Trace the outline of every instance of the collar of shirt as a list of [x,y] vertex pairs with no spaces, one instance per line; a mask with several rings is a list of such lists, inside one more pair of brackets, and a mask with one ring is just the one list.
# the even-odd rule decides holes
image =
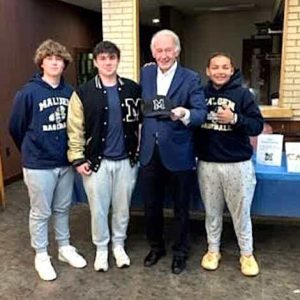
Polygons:
[[169,70],[163,73],[158,67],[157,72],[157,94],[159,95],[166,96],[170,87],[172,81],[177,67],[177,61],[175,61],[175,62]]

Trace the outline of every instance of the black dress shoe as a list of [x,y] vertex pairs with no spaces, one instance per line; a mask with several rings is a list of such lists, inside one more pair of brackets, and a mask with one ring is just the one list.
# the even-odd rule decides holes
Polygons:
[[172,273],[177,274],[179,274],[186,269],[186,258],[183,256],[175,256],[173,257],[172,266]]
[[147,267],[151,267],[151,266],[156,264],[160,258],[166,255],[166,252],[164,251],[157,251],[151,250],[145,258],[144,261],[144,266]]

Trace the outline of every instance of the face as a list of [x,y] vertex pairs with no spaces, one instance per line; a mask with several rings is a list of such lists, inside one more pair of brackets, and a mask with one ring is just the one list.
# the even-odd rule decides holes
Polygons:
[[94,59],[94,64],[95,66],[98,70],[99,75],[105,77],[112,77],[116,76],[119,63],[119,59],[116,54],[102,53],[101,53],[97,55],[96,59]]
[[45,57],[42,62],[41,67],[43,70],[43,74],[47,76],[56,77],[60,77],[62,74],[64,70],[65,66],[64,60],[61,57],[53,55],[51,55],[46,57]]
[[161,71],[164,72],[168,71],[172,66],[176,60],[179,54],[177,50],[176,51],[176,47],[173,36],[164,35],[166,36],[158,36],[155,41],[152,51],[152,55],[155,59]]
[[212,58],[209,65],[206,69],[206,74],[216,87],[220,87],[227,83],[230,79],[231,76],[233,75],[234,69],[229,58],[225,56],[217,56],[213,58]]

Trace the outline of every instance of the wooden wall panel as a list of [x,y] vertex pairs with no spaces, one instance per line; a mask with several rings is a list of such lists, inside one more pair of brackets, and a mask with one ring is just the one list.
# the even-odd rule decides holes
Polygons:
[[[26,83],[36,70],[32,60],[35,49],[42,41],[48,38],[53,38],[64,44],[69,50],[73,54],[75,48],[91,48],[102,38],[101,19],[101,14],[79,8],[59,1],[51,0],[0,0],[0,55],[1,59],[0,94],[0,101],[1,105],[0,116],[0,150],[4,172],[4,179],[7,180],[16,176],[21,173],[20,155],[14,145],[8,134],[7,125],[13,99],[16,92],[22,85]],[[75,84],[76,78],[74,62],[66,72],[66,79],[70,84]]]

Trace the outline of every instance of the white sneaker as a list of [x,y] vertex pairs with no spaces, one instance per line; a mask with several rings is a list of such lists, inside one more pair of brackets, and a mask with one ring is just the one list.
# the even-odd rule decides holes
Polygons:
[[121,246],[116,246],[113,250],[113,254],[115,258],[117,267],[120,268],[129,267],[130,265],[130,259],[126,253],[123,247]]
[[68,246],[63,246],[59,248],[59,250],[58,259],[63,262],[65,262],[76,268],[84,268],[87,264],[86,260],[80,255],[77,253],[76,248],[70,245],[66,245]]
[[106,250],[97,250],[96,253],[96,255],[94,263],[94,270],[97,271],[101,271],[105,272],[107,271],[109,266],[108,265],[108,251]]
[[47,252],[43,252],[41,253],[37,253],[35,257],[35,268],[39,275],[42,280],[49,281],[55,280],[57,277],[56,273],[51,263],[50,258],[50,257]]

